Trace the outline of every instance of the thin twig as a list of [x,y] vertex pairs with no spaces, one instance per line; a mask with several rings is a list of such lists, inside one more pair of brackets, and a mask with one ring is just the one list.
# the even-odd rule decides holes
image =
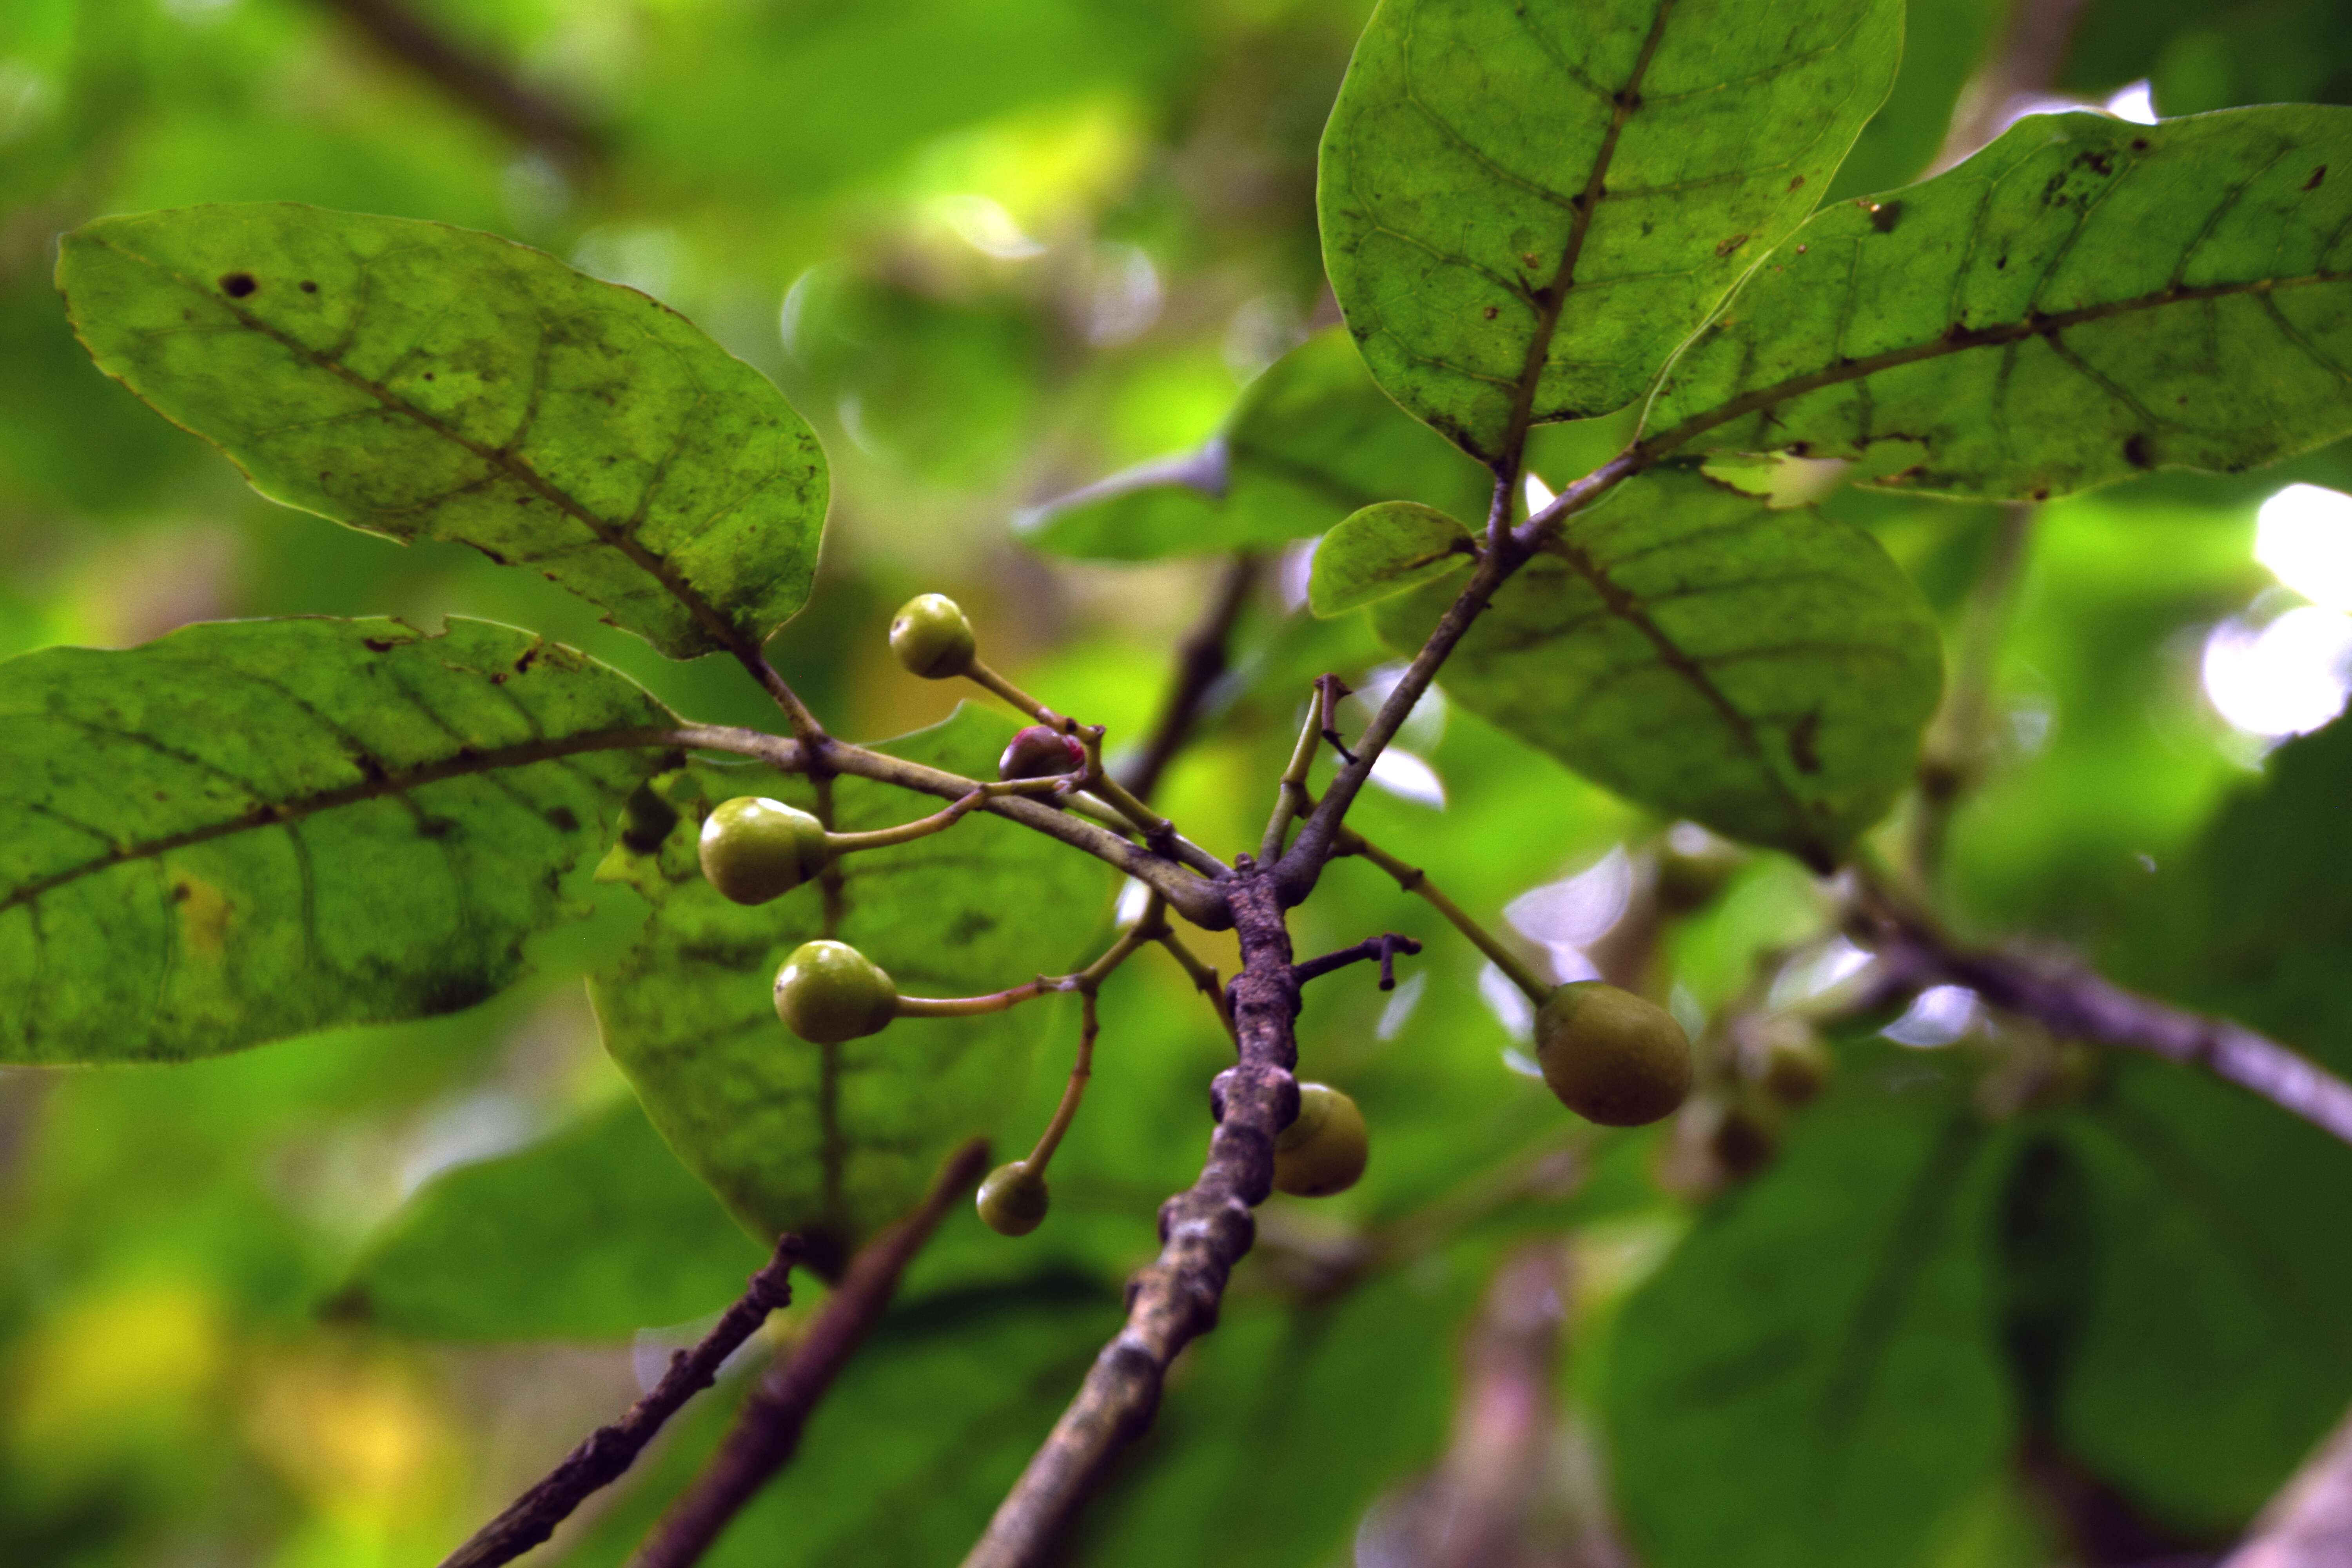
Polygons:
[[602,132],[573,110],[525,86],[509,69],[448,37],[401,0],[317,0],[323,8],[343,18],[382,52],[409,67],[443,93],[500,128],[574,164],[588,163],[604,150],[605,139]]
[[2352,1144],[2352,1086],[2292,1049],[2231,1021],[2194,1014],[2126,990],[2081,963],[2000,951],[1972,950],[1952,943],[1926,916],[1895,904],[1879,889],[1870,889],[1850,928],[1854,939],[1876,952],[1888,970],[1884,984],[1899,990],[1938,981],[1967,986],[1994,1006],[2036,1021],[2059,1037],[2144,1051],[2183,1065],[2199,1066]]
[[686,1568],[699,1558],[745,1503],[793,1456],[808,1416],[888,1305],[903,1271],[946,1215],[982,1176],[990,1157],[984,1140],[964,1143],[944,1164],[919,1208],[860,1249],[803,1339],[756,1384],[706,1468],[663,1516],[632,1561],[632,1568]]
[[1294,1026],[1300,1001],[1287,932],[1273,880],[1244,856],[1229,888],[1244,963],[1231,994],[1239,1040],[1239,1064],[1221,1077],[1223,1112],[1199,1180],[1162,1206],[1160,1256],[1131,1281],[1127,1324],[1098,1356],[1078,1394],[999,1509],[964,1568],[1024,1568],[1039,1562],[1120,1450],[1150,1424],[1168,1367],[1183,1346],[1213,1326],[1228,1275],[1255,1239],[1251,1210],[1272,1191],[1274,1138],[1297,1116]]
[[1178,645],[1175,677],[1144,749],[1123,772],[1122,783],[1139,800],[1149,800],[1165,771],[1190,737],[1214,687],[1229,667],[1231,637],[1262,571],[1261,557],[1246,551],[1232,558],[1199,622]]
[[2269,1504],[2252,1526],[2249,1538],[2221,1564],[2221,1568],[2341,1568],[2352,1560],[2352,1416],[2336,1428]]
[[1418,955],[1423,946],[1416,939],[1393,933],[1385,933],[1346,948],[1318,956],[1296,965],[1295,972],[1300,984],[1362,961],[1377,961],[1380,967],[1379,989],[1384,992],[1394,989],[1393,963],[1396,954]]
[[800,1237],[788,1235],[780,1239],[771,1261],[750,1278],[745,1293],[724,1311],[717,1323],[692,1350],[676,1352],[663,1377],[619,1421],[596,1429],[553,1469],[442,1562],[441,1568],[497,1568],[542,1542],[589,1496],[622,1475],[665,1423],[695,1394],[711,1385],[722,1363],[775,1311],[790,1304],[789,1272],[803,1254]]
[[1555,987],[1543,981],[1522,958],[1480,924],[1429,879],[1425,871],[1375,846],[1353,828],[1341,828],[1337,853],[1361,857],[1390,875],[1403,891],[1421,897],[1490,960],[1529,1000],[1540,1005]]
[[[1222,887],[1163,857],[1066,811],[1018,794],[984,799],[979,809],[1013,820],[1101,859],[1151,888],[1187,920],[1208,930],[1228,929],[1232,922]],[[810,751],[803,743],[750,729],[729,726],[685,725],[675,728],[626,732],[635,744],[660,744],[724,752],[755,758],[783,773],[807,772]],[[824,766],[831,770],[956,802],[982,787],[977,781],[834,739],[824,747]]]
[[1289,761],[1277,782],[1277,801],[1261,841],[1260,862],[1271,864],[1281,857],[1292,821],[1311,811],[1315,803],[1307,786],[1313,761],[1322,742],[1328,741],[1347,763],[1355,761],[1339,739],[1332,725],[1333,709],[1350,689],[1337,675],[1325,674],[1313,682],[1307,710]]

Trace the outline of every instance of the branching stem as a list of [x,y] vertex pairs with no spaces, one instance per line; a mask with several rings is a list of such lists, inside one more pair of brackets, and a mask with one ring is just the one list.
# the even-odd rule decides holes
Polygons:
[[662,1517],[631,1562],[631,1568],[687,1568],[699,1559],[744,1504],[793,1457],[811,1412],[887,1306],[905,1269],[940,1224],[987,1169],[988,1146],[975,1139],[950,1156],[918,1209],[861,1248],[807,1332],[757,1384],[706,1468]]
[[1390,875],[1402,890],[1418,896],[1432,906],[1496,965],[1530,1001],[1540,1005],[1555,987],[1543,981],[1516,952],[1475,920],[1431,881],[1425,871],[1376,847],[1353,828],[1342,827],[1338,841],[1338,854],[1360,856]]
[[802,1258],[801,1239],[789,1234],[780,1240],[769,1263],[751,1277],[746,1290],[694,1348],[675,1352],[664,1375],[619,1421],[595,1430],[551,1471],[446,1559],[440,1568],[496,1568],[540,1544],[593,1492],[621,1476],[662,1426],[692,1395],[712,1384],[722,1363],[775,1311],[790,1304],[789,1271]]

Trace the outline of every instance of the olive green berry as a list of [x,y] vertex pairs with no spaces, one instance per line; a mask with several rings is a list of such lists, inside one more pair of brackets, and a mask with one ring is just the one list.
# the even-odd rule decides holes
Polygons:
[[1538,1059],[1547,1083],[1564,1104],[1588,1120],[1607,1126],[1635,1126],[1655,1121],[1675,1111],[1689,1092],[1695,1077],[1691,1049],[1684,1029],[1664,1008],[1603,982],[1589,981],[1557,986],[1538,1008],[1535,1024]]
[[701,827],[698,850],[703,874],[714,889],[734,902],[750,905],[762,904],[793,889],[821,872],[828,858],[825,830],[812,815],[770,798],[747,796],[728,800],[712,810]]
[[1020,1237],[1035,1230],[1048,1213],[1050,1198],[1046,1179],[1024,1160],[1007,1163],[989,1173],[977,1191],[976,1205],[981,1218],[991,1229],[1008,1237]]
[[948,679],[961,674],[969,667],[976,652],[976,637],[968,619],[955,602],[939,594],[922,594],[909,600],[897,612],[888,632],[889,646],[899,665],[909,672],[924,679]]
[[778,973],[774,986],[775,1007],[781,1018],[799,1037],[815,1044],[834,1044],[877,1033],[896,1016],[898,994],[887,974],[855,948],[838,942],[821,940],[803,944],[790,956]]
[[1330,1195],[1349,1189],[1360,1178],[1368,1161],[1368,1129],[1360,1110],[1349,1095],[1323,1084],[1300,1082],[1298,1116],[1276,1139],[1274,1184],[1278,1191],[1306,1197]]

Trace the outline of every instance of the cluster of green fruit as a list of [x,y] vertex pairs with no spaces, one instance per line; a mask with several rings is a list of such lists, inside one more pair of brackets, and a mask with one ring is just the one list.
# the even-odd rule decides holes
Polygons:
[[[1628,991],[1596,981],[1555,986],[1541,1001],[1535,1022],[1538,1059],[1547,1083],[1566,1106],[1591,1121],[1609,1126],[1637,1126],[1670,1116],[1690,1093],[1694,1074],[1690,1042],[1669,1013]],[[903,834],[835,835],[811,814],[770,798],[745,795],[713,808],[701,829],[698,858],[712,889],[739,904],[765,904],[821,875],[837,854]],[[783,1023],[802,1039],[825,1047],[876,1034],[901,1016],[980,1010],[981,998],[961,1003],[903,999],[887,973],[849,943],[821,939],[803,944],[789,956],[774,978],[774,1005]],[[1274,1185],[1283,1193],[1309,1197],[1335,1194],[1354,1185],[1367,1167],[1369,1142],[1366,1121],[1352,1098],[1325,1084],[1300,1082],[1298,1116],[1276,1137]],[[889,646],[901,667],[924,679],[992,676],[977,660],[973,628],[954,602],[936,594],[919,595],[902,607],[890,626]],[[1015,1237],[1035,1230],[1050,1206],[1045,1168],[1051,1141],[1030,1157],[997,1167],[981,1185],[977,1206],[983,1220],[1000,1233]],[[999,763],[1002,780],[1033,780],[1084,773],[1088,753],[1068,730],[1040,722],[1018,731]]]

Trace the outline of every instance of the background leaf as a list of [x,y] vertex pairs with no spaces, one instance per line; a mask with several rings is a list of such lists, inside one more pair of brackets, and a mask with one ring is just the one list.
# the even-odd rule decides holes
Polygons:
[[2027,118],[1959,167],[1911,189],[1823,211],[1757,272],[1673,364],[1644,419],[1645,438],[1666,449],[1685,446],[1855,457],[1882,441],[1919,448],[1916,462],[1874,483],[1937,493],[2042,499],[2165,466],[2237,469],[2302,451],[2352,429],[2352,265],[2343,243],[2352,207],[2352,110],[2279,104],[2146,126],[2089,114]]
[[574,651],[512,628],[457,619],[432,637],[394,620],[316,620],[202,624],[131,650],[45,649],[0,665],[0,770],[12,783],[0,816],[0,1058],[16,1062],[179,1060],[341,1024],[419,1017],[471,1007],[525,973],[524,940],[575,913],[559,886],[633,787],[658,765],[656,751],[586,749],[590,737],[672,720],[641,688]]
[[634,1100],[624,1099],[510,1154],[457,1167],[435,1177],[415,1194],[372,1244],[331,1310],[397,1331],[440,1340],[616,1337],[647,1327],[679,1324],[718,1310],[738,1296],[765,1257],[662,1142]]
[[1937,1539],[1998,1480],[2009,1455],[2010,1398],[1991,1324],[1996,1289],[1985,1232],[2001,1167],[1995,1141],[1956,1103],[1945,1073],[1879,1051],[1852,1063],[1833,1098],[1808,1112],[1778,1166],[1715,1203],[1657,1274],[1625,1303],[1611,1345],[1602,1395],[1618,1493],[1633,1546],[1653,1568],[1738,1562],[1751,1568],[1896,1568],[1937,1560]]
[[1042,548],[1071,556],[1125,560],[1275,545],[1320,532],[1360,507],[1392,499],[1412,500],[1465,516],[1485,516],[1492,478],[1409,416],[1377,385],[1344,330],[1336,328],[1318,333],[1269,367],[1242,395],[1219,438],[1200,453],[1144,466],[1071,495],[1031,515],[1024,526],[1028,540]]
[[[591,986],[605,1040],[668,1142],[757,1237],[798,1230],[832,1263],[918,1197],[944,1152],[967,1136],[988,1132],[1019,1096],[1042,1040],[1067,1020],[1052,1002],[977,1018],[903,1020],[866,1038],[823,1047],[794,1038],[775,1017],[771,984],[781,962],[801,942],[828,934],[858,947],[909,994],[962,995],[1013,985],[1039,973],[1064,973],[1104,919],[1112,873],[1097,862],[1012,823],[977,813],[942,835],[843,858],[843,917],[828,930],[822,888],[813,883],[757,909],[727,902],[702,880],[695,848],[701,814],[738,795],[764,795],[811,808],[806,782],[759,767],[698,764],[670,783],[682,818],[656,854],[638,857],[618,847],[606,873],[626,875],[654,904],[655,915],[630,951],[597,973]],[[886,745],[889,752],[969,776],[987,776],[1014,726],[995,714],[968,706],[945,723]],[[921,803],[891,787],[845,777],[834,785],[839,830],[866,831],[919,816]]]
[[1316,616],[1332,617],[1469,567],[1475,543],[1468,529],[1456,520],[1433,509],[1409,502],[1386,502],[1354,513],[1318,542],[1311,571],[1308,599]]
[[274,204],[200,207],[98,221],[64,240],[58,271],[78,329],[100,364],[169,416],[220,445],[270,499],[395,539],[443,538],[545,573],[677,658],[758,642],[807,599],[826,504],[826,467],[814,434],[765,379],[655,300],[583,276],[550,257],[484,233]]
[[[1686,816],[1731,837],[1786,849],[1822,868],[1885,810],[1910,774],[1920,736],[1940,693],[1940,642],[1918,592],[1869,537],[1808,509],[1780,510],[1687,469],[1660,469],[1629,483],[1570,521],[1564,534],[1505,584],[1457,647],[1441,679],[1450,696],[1609,787],[1669,816]],[[1380,604],[1372,612],[1383,638],[1402,652],[1417,648],[1454,594],[1444,582]]]
[[1343,311],[1376,376],[1406,408],[1484,460],[1499,460],[1529,424],[1599,416],[1630,402],[1747,268],[1801,221],[1889,88],[1898,58],[1902,9],[1895,0],[1805,0],[1760,7],[1736,0],[1552,0],[1508,5],[1487,0],[1385,0],[1364,34],[1324,134],[1318,194],[1327,268]]

